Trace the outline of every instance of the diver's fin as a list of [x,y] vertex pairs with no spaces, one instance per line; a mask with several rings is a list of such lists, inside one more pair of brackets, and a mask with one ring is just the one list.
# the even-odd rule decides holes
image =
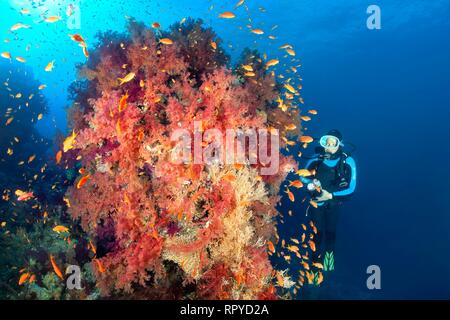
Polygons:
[[332,250],[331,252],[327,252],[325,253],[324,262],[324,271],[333,271],[335,267],[334,266],[334,253]]

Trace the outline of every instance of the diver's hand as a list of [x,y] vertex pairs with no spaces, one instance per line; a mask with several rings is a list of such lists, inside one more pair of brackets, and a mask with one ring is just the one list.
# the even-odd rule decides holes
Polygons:
[[317,202],[321,202],[326,201],[333,199],[333,197],[332,193],[328,192],[328,191],[323,189],[322,191],[322,195],[321,196],[316,198]]

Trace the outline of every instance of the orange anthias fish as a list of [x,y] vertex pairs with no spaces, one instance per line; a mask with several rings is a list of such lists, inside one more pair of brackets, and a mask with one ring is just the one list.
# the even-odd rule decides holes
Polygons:
[[309,285],[310,284],[313,284],[314,280],[315,277],[313,272],[306,272],[306,276],[308,280]]
[[52,230],[58,233],[64,232],[68,232],[70,230],[66,227],[61,225],[56,225],[58,226],[55,226]]
[[119,112],[122,112],[127,106],[127,100],[129,96],[127,92],[126,94],[122,96],[119,102],[119,106],[118,108]]
[[56,164],[59,164],[61,162],[62,156],[62,151],[60,150],[56,153],[55,160],[56,160]]
[[294,194],[287,188],[285,192],[287,193],[290,200],[290,201],[294,202],[295,200]]
[[289,84],[285,84],[284,86],[289,92],[293,93],[293,94],[297,92],[294,87],[291,87],[293,86]]
[[312,137],[308,136],[301,136],[299,139],[300,142],[305,143],[310,143],[314,141],[314,139]]
[[292,49],[286,49],[286,51],[289,55],[294,56],[296,55],[296,52]]
[[317,115],[318,113],[316,110],[312,109],[307,112],[313,115]]
[[89,53],[86,46],[83,46],[83,53],[86,58],[89,58]]
[[104,273],[106,270],[103,265],[99,259],[94,259],[95,262],[97,266],[97,268],[100,273]]
[[316,282],[317,280],[317,285],[319,285],[323,282],[324,278],[323,273],[321,272],[319,272],[317,276]]
[[29,28],[32,26],[20,23],[16,23],[18,24],[14,24],[10,29],[10,31],[14,31],[24,28]]
[[313,221],[310,221],[310,225],[313,230],[314,233],[317,234],[317,229]]
[[211,41],[211,43],[210,43],[212,48],[215,50],[217,50],[217,43],[213,41]]
[[308,243],[312,251],[315,252],[316,250],[316,246],[314,241],[310,240],[309,242],[308,240]]
[[159,42],[165,45],[171,45],[173,44],[173,40],[172,40],[168,38],[163,38],[159,40]]
[[69,38],[70,36],[72,40],[76,42],[79,42],[81,44],[85,44],[85,41],[81,35],[77,34],[73,35],[69,34]]
[[290,124],[286,126],[285,125],[286,130],[294,130],[298,127],[294,124]]
[[306,270],[310,270],[310,267],[308,263],[304,261],[301,261],[301,263],[302,267]]
[[135,78],[135,73],[132,72],[128,74],[123,78],[119,78],[117,79],[121,82],[120,83],[119,85],[123,85],[125,83],[129,82]]
[[90,249],[94,254],[95,256],[97,253],[96,248],[94,244],[93,244],[91,240],[89,240],[88,249]]
[[151,24],[152,28],[157,29],[158,29],[162,26],[159,24],[161,23],[155,22]]
[[56,263],[53,256],[52,255],[48,256],[50,257],[50,261],[52,265],[54,271],[57,276],[62,280],[64,280],[63,274],[62,273],[60,269]]
[[297,144],[293,141],[286,141],[286,144],[289,146],[294,146]]
[[252,72],[254,71],[252,66],[250,65],[242,65],[242,67],[245,71]]
[[71,136],[68,137],[64,140],[63,145],[63,151],[66,152],[72,149],[73,149],[75,142],[76,142],[75,139],[77,135],[76,133],[75,135],[75,131],[73,131]]
[[269,67],[277,65],[279,62],[279,60],[275,59],[271,59],[273,60],[269,60],[266,64],[266,67]]
[[70,200],[69,199],[64,197],[63,200],[66,204],[69,209],[71,206]]
[[22,274],[19,279],[18,284],[21,285],[26,282],[28,278],[31,275],[28,272],[23,274]]
[[250,31],[255,34],[260,35],[264,34],[264,31],[261,29],[254,29]]
[[53,70],[54,66],[54,60],[50,62],[49,62],[45,68],[46,73],[47,72],[51,72]]
[[33,192],[25,192],[21,190],[16,190],[15,193],[18,198],[17,200],[20,201],[26,201],[34,197]]
[[269,251],[273,253],[275,253],[275,248],[274,244],[270,241],[267,242],[267,243]]
[[2,52],[1,54],[1,58],[2,57],[6,59],[11,59],[11,54],[8,52]]
[[49,23],[53,23],[61,20],[61,17],[59,16],[50,16],[44,20]]
[[234,13],[230,12],[224,12],[219,15],[220,18],[231,19],[235,18],[237,16]]
[[290,182],[289,186],[292,186],[298,189],[302,187],[303,187],[303,183],[299,180],[294,180],[296,181],[288,181]]
[[285,45],[278,47],[281,49],[293,48],[291,47],[293,46],[289,44],[285,44]]
[[79,189],[84,186],[89,179],[90,179],[90,175],[89,174],[84,176],[78,181],[77,185],[77,189]]
[[278,286],[283,287],[284,285],[284,280],[283,276],[279,273],[277,271],[276,278]]
[[321,263],[317,262],[316,262],[312,264],[312,266],[318,268],[319,269],[323,269],[323,265]]
[[312,174],[309,170],[305,169],[300,169],[296,171],[296,174],[302,177],[307,177],[312,175]]

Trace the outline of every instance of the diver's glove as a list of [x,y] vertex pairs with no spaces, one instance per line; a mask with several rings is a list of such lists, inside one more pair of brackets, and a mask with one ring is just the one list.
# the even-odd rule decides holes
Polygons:
[[333,199],[333,197],[332,193],[331,193],[324,189],[322,189],[322,194],[318,197],[316,199],[317,202],[321,202],[326,201]]

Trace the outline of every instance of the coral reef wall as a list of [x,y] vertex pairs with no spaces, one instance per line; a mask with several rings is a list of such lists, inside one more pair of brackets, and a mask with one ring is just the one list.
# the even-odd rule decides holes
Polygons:
[[[272,283],[274,274],[268,258],[267,242],[276,240],[275,217],[280,185],[288,173],[297,167],[293,159],[280,155],[280,170],[274,175],[260,175],[261,164],[177,164],[170,160],[174,146],[170,135],[179,128],[194,130],[194,121],[202,121],[202,130],[214,128],[219,130],[252,128],[278,130],[283,137],[294,126],[300,128],[296,111],[282,112],[275,100],[281,95],[273,73],[269,72],[261,57],[250,51],[243,54],[241,63],[253,65],[253,74],[245,76],[239,66],[233,70],[214,32],[202,26],[202,21],[187,20],[183,25],[176,24],[167,32],[154,31],[134,21],[130,22],[128,34],[107,33],[99,35],[98,47],[91,52],[89,62],[79,68],[80,80],[71,88],[75,103],[70,111],[70,123],[74,138],[66,153],[81,164],[80,176],[66,194],[68,211],[96,243],[97,251],[93,266],[98,285],[103,295],[112,297],[161,298],[247,299],[276,298],[276,291]],[[285,146],[286,139],[281,141],[281,147]]]

